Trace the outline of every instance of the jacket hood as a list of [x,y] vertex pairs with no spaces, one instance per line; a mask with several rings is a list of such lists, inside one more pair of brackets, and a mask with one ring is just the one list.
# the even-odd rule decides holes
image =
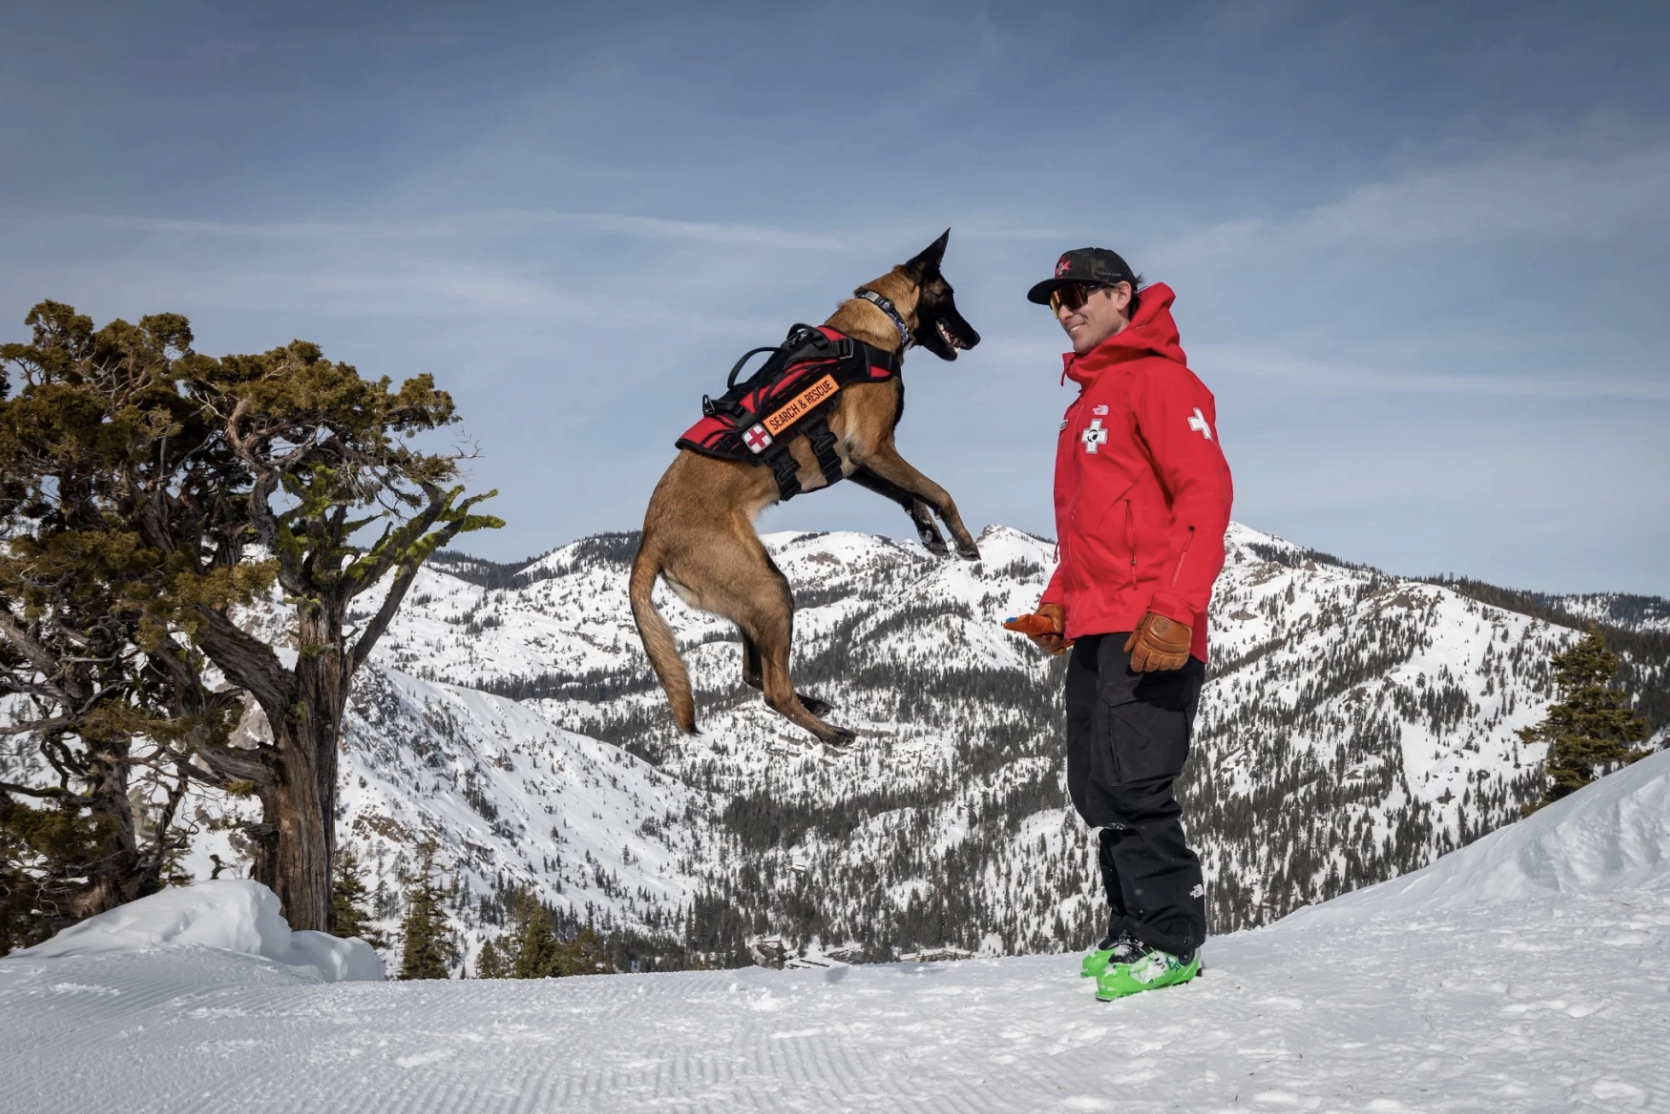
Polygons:
[[1175,298],[1173,290],[1165,283],[1156,283],[1140,291],[1137,314],[1127,327],[1082,356],[1069,352],[1064,354],[1064,377],[1085,385],[1107,368],[1127,361],[1148,357],[1157,357],[1183,365],[1187,363],[1178,330],[1170,310]]

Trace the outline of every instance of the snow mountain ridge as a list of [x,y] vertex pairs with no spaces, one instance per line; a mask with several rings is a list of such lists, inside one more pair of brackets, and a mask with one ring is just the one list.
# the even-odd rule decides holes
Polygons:
[[[1005,527],[989,527],[976,564],[935,558],[913,543],[854,533],[769,534],[765,541],[796,591],[796,685],[836,703],[835,721],[858,730],[859,741],[841,752],[815,746],[740,684],[740,647],[730,623],[687,608],[663,587],[656,601],[679,636],[697,692],[700,736],[679,736],[644,660],[626,602],[625,572],[637,539],[628,533],[584,538],[519,567],[437,554],[356,685],[345,732],[338,834],[367,864],[384,928],[398,929],[403,881],[425,836],[439,840],[466,970],[483,941],[503,931],[510,891],[530,886],[570,930],[589,923],[610,936],[621,966],[887,960],[910,955],[1016,954],[1077,948],[1101,933],[1102,904],[1088,836],[1064,797],[1059,707],[1060,667],[997,623],[1034,605],[1053,563],[1052,543]],[[1537,721],[1551,696],[1547,656],[1576,636],[1571,626],[1481,601],[1453,588],[1350,565],[1236,524],[1213,603],[1213,664],[1184,785],[1191,836],[1206,860],[1213,932],[1265,924],[1304,905],[1409,872],[1511,820],[1539,788],[1541,751],[1520,745],[1514,730]],[[199,799],[192,868],[205,878],[211,851],[237,862],[236,804]],[[1643,703],[1663,688],[1668,655],[1654,655],[1650,613],[1625,671]]]

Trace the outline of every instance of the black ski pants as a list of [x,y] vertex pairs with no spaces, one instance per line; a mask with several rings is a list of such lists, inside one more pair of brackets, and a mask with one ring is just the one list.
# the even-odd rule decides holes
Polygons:
[[1178,671],[1132,673],[1125,632],[1080,637],[1071,650],[1066,683],[1068,789],[1076,809],[1089,825],[1100,828],[1100,866],[1110,906],[1109,936],[1124,932],[1172,954],[1185,954],[1203,943],[1206,933],[1203,876],[1198,856],[1187,845],[1172,787],[1186,760],[1205,671],[1203,663],[1191,657]]

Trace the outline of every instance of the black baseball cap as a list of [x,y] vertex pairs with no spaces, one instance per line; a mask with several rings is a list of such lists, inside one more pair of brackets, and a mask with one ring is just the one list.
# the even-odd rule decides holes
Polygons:
[[1122,281],[1130,283],[1135,291],[1138,279],[1126,262],[1118,253],[1105,248],[1087,247],[1064,252],[1057,261],[1054,277],[1035,284],[1027,294],[1028,301],[1036,304],[1048,305],[1052,294],[1061,287],[1073,284],[1112,285]]

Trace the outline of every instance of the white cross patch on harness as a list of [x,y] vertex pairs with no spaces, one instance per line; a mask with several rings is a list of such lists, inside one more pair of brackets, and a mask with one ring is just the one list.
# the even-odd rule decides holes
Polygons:
[[1200,432],[1210,442],[1213,438],[1211,429],[1200,408],[1196,407],[1192,416],[1188,418],[1188,425],[1191,431]]
[[1109,431],[1103,427],[1102,422],[1099,418],[1093,420],[1081,435],[1081,439],[1085,444],[1087,453],[1097,453],[1099,444],[1106,443],[1109,439]]
[[758,454],[771,444],[773,439],[765,429],[763,425],[757,424],[748,430],[743,439],[751,452]]

